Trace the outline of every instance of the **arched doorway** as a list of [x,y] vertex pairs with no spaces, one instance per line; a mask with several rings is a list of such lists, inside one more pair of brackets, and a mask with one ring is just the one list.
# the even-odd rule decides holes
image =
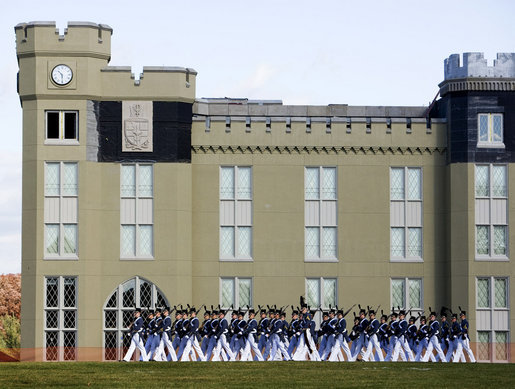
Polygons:
[[104,360],[119,360],[123,357],[130,344],[130,336],[128,336],[128,328],[133,320],[133,312],[135,307],[140,307],[143,311],[143,316],[146,320],[147,310],[168,306],[168,301],[162,292],[151,282],[143,278],[137,276],[124,282],[117,287],[106,300],[103,309],[103,334]]

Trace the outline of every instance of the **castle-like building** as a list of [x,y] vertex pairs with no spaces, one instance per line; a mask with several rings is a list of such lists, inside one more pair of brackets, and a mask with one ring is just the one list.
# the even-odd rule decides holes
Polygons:
[[515,116],[515,54],[499,54],[491,67],[480,53],[453,54],[445,62],[444,80],[440,84],[440,97],[429,106],[287,106],[278,101],[219,98],[200,99],[195,96],[196,70],[178,67],[146,67],[138,80],[128,67],[109,66],[112,29],[108,25],[74,22],[60,35],[53,21],[17,24],[18,90],[23,111],[22,320],[22,360],[118,360],[124,348],[123,333],[131,321],[133,307],[151,308],[179,304],[235,306],[296,305],[303,294],[310,306],[380,305],[388,313],[393,305],[419,312],[445,307],[467,310],[473,348],[479,361],[513,361],[511,301],[515,301],[515,267],[511,260],[515,239],[510,223],[515,217]]

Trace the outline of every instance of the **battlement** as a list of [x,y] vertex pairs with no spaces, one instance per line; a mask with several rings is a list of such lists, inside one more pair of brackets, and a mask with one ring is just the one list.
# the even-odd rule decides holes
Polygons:
[[463,53],[463,65],[460,64],[460,54],[453,54],[444,60],[444,80],[468,78],[479,78],[483,77],[494,78],[515,78],[515,53],[498,53],[497,57],[494,61],[492,66],[488,66],[483,53],[476,52],[474,53]]
[[109,60],[111,56],[111,36],[113,31],[111,27],[107,25],[88,22],[69,22],[62,35],[56,27],[56,23],[52,21],[35,21],[27,23],[21,23],[15,26],[17,50],[18,58],[40,55],[54,55],[58,53],[60,55],[86,55]]

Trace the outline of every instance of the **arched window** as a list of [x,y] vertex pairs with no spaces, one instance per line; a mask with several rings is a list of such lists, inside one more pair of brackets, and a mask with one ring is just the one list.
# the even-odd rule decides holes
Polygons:
[[103,338],[104,350],[104,360],[119,360],[123,357],[129,346],[131,340],[128,334],[128,328],[133,320],[133,312],[135,307],[140,307],[142,310],[142,316],[145,320],[149,309],[168,306],[168,301],[162,292],[151,282],[137,276],[126,281],[118,286],[107,299],[103,309],[103,324],[104,334]]

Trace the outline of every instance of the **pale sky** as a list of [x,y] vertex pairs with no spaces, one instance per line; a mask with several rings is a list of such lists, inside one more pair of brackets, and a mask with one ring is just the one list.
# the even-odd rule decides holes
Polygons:
[[427,105],[434,97],[443,78],[443,60],[452,53],[483,52],[491,65],[497,52],[515,52],[515,2],[510,0],[410,1],[303,1],[242,1],[174,1],[91,0],[81,1],[26,0],[22,2],[4,1],[0,15],[0,66],[3,76],[0,80],[0,112],[3,124],[0,146],[0,273],[19,272],[21,268],[21,147],[22,111],[16,91],[16,74],[18,69],[16,59],[14,26],[20,22],[39,21],[55,21],[59,29],[64,29],[69,21],[86,21],[109,24],[113,29],[111,65],[130,66],[139,73],[143,66],[182,66],[197,69],[197,97],[247,97],[253,99],[281,99],[284,104]]

